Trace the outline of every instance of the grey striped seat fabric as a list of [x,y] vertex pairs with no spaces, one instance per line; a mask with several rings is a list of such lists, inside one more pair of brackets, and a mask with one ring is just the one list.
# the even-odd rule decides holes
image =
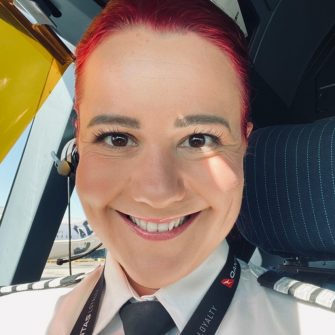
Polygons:
[[299,256],[309,260],[324,260],[335,259],[335,118],[327,118],[310,124],[273,126],[256,130],[251,136],[247,153],[245,159],[245,187],[242,208],[237,224],[240,231],[247,240],[267,252],[285,257]]

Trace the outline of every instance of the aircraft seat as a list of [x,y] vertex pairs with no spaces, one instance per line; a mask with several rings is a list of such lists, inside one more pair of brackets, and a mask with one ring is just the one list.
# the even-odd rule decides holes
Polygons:
[[[264,283],[273,288],[272,284],[281,277],[289,277],[323,287],[335,290],[335,132],[335,116],[306,124],[283,125],[266,127],[254,131],[250,137],[248,149],[245,158],[245,185],[241,213],[238,219],[237,226],[242,235],[265,255],[278,255],[284,261],[280,264],[265,264],[275,271],[266,278],[273,283]],[[335,311],[335,294],[333,305]]]

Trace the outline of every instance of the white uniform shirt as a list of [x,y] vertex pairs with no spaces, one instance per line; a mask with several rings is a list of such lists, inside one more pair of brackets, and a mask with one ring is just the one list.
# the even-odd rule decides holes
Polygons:
[[[242,335],[261,335],[265,334],[278,335],[313,335],[321,330],[323,335],[334,334],[335,313],[299,301],[293,298],[262,287],[257,282],[258,275],[263,272],[261,268],[241,262],[241,277],[232,303],[218,329],[217,334]],[[143,300],[158,299],[170,314],[177,326],[167,334],[172,335],[179,334],[191,316],[209,287],[225,263],[228,253],[228,244],[224,241],[198,268],[178,282],[156,292],[154,296],[146,296],[141,298],[133,291],[119,265],[108,255],[105,272],[106,286],[94,332],[95,335],[123,335],[123,328],[118,313],[121,306],[130,299]],[[42,291],[15,293],[0,298],[0,334],[68,335],[69,334],[92,290],[103,271],[103,267],[99,267],[73,288],[50,289]]]

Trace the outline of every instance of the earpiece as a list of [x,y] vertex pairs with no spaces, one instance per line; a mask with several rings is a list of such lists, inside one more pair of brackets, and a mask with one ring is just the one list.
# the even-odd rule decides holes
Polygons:
[[75,139],[72,139],[66,143],[62,151],[60,160],[53,151],[51,154],[55,163],[56,168],[58,173],[63,176],[68,177],[72,174],[75,174],[77,166],[79,162],[79,156]]

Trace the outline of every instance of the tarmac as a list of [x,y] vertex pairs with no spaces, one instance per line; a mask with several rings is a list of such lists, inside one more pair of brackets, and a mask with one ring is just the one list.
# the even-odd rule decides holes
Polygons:
[[[57,265],[56,261],[48,261],[44,270],[42,274],[42,279],[49,279],[68,276],[70,275],[70,268],[68,263],[61,265]],[[98,259],[84,259],[76,261],[71,262],[71,266],[72,274],[87,273],[92,271],[99,265],[104,263],[104,259],[100,258]]]

